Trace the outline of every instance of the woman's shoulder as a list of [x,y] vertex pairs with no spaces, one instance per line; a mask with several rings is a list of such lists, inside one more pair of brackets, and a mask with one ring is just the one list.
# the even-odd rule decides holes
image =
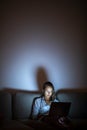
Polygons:
[[40,95],[39,97],[35,97],[34,100],[37,101],[41,101],[42,97]]
[[56,97],[53,102],[59,102],[59,101]]

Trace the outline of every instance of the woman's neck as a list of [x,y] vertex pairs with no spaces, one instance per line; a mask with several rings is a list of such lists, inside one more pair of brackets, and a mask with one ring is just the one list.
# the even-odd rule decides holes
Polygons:
[[51,102],[49,97],[49,99],[47,98],[45,98],[45,102],[50,105]]

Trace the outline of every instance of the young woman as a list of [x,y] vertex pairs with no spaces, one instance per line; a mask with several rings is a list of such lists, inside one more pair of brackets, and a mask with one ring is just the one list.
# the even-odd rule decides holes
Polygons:
[[33,119],[30,124],[32,124],[34,128],[36,128],[40,129],[40,130],[44,128],[44,129],[48,128],[47,129],[53,128],[53,129],[55,128],[63,130],[63,128],[67,130],[71,130],[69,128],[69,122],[68,125],[64,122],[68,119],[65,117],[57,117],[59,118],[55,117],[50,117],[49,114],[50,107],[52,102],[58,102],[60,101],[56,98],[55,93],[54,87],[52,83],[48,81],[43,84],[43,88],[42,93],[40,97],[36,98],[35,99],[33,103],[31,118]]
[[42,118],[49,114],[50,106],[52,102],[58,102],[58,101],[55,96],[55,92],[53,84],[50,82],[48,81],[44,83],[43,86],[42,95],[34,100],[32,112],[32,117],[31,115],[32,119],[40,119],[38,120],[44,119]]

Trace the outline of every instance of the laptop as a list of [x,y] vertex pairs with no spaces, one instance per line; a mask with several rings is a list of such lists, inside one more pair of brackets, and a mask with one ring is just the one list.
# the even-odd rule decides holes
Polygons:
[[59,116],[68,116],[69,110],[70,110],[71,102],[52,102],[51,105],[49,113],[49,116],[53,117],[52,116],[54,117]]

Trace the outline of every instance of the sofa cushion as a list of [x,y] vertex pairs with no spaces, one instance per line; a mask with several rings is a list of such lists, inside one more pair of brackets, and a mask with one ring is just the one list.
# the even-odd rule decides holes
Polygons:
[[13,115],[14,119],[26,119],[30,117],[31,111],[33,100],[34,98],[40,96],[40,93],[36,93],[32,92],[34,93],[31,92],[27,93],[23,92],[20,92],[16,93],[13,97],[13,111],[14,117]]
[[9,130],[33,130],[33,128],[29,126],[25,125],[22,123],[18,121],[14,120],[4,120],[2,125],[0,129],[1,130],[1,129],[6,130],[4,129]]
[[69,116],[72,118],[76,118],[77,120],[77,118],[82,119],[87,119],[87,91],[78,91],[74,90],[76,91],[68,90],[70,91],[64,90],[66,91],[62,90],[58,92],[57,95],[57,96],[60,101],[71,102],[71,107],[69,112]]
[[35,130],[42,130],[40,129],[49,130],[54,130],[55,129],[50,123],[50,125],[47,123],[43,121],[36,120],[32,120],[30,119],[26,121],[23,121],[22,119],[21,123],[23,123],[23,124],[33,128]]
[[12,103],[11,105],[12,101],[12,97],[10,93],[2,91],[0,91],[0,111],[1,119],[12,119]]
[[87,129],[87,119],[83,120],[85,119],[72,119],[72,127],[74,130],[78,129],[83,130]]

